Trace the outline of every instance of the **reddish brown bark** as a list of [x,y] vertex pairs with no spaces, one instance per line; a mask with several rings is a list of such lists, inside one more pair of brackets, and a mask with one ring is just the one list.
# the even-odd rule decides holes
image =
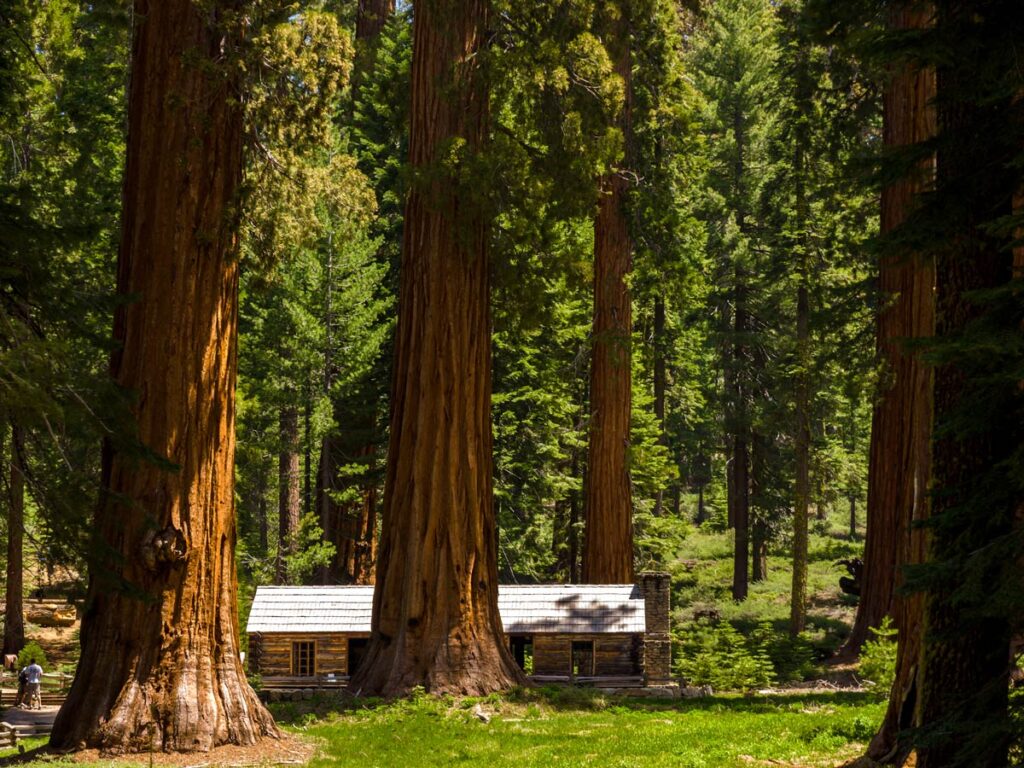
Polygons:
[[278,730],[248,684],[239,658],[234,553],[236,535],[233,492],[238,266],[235,254],[233,206],[241,175],[242,117],[234,81],[222,59],[234,40],[220,25],[222,5],[202,9],[190,0],[138,1],[135,5],[128,147],[118,279],[118,295],[134,299],[120,306],[115,316],[111,374],[119,385],[137,396],[133,409],[140,442],[172,467],[105,444],[102,480],[105,491],[95,519],[96,543],[104,555],[94,561],[81,633],[81,658],[70,694],[54,725],[51,744],[59,748],[97,747],[111,753],[134,751],[205,751],[223,743],[253,744]]
[[[885,616],[891,615],[900,634],[897,693],[869,753],[882,755],[893,749],[903,706],[899,702],[911,696],[919,649],[917,633],[908,630],[918,624],[921,604],[918,596],[902,597],[899,592],[903,565],[923,562],[925,536],[911,523],[928,517],[932,408],[932,371],[916,350],[908,347],[908,340],[930,338],[934,332],[934,265],[926,254],[887,252],[880,262],[879,287],[883,303],[876,325],[877,353],[885,365],[879,397],[873,413],[870,448],[865,548],[861,595],[854,626],[839,658],[853,658]],[[935,116],[930,104],[935,94],[934,74],[909,64],[895,72],[884,93],[884,140],[887,147],[903,147],[927,140],[935,134]],[[916,196],[931,183],[931,163],[912,175],[886,187],[882,192],[881,229],[883,234],[897,230],[916,206]],[[894,29],[922,28],[930,22],[930,10],[908,4],[893,10],[890,23]]]
[[[995,610],[985,588],[1008,578],[1004,561],[981,567],[975,562],[993,556],[986,551],[1011,537],[1020,498],[993,490],[992,467],[1009,465],[1021,448],[1020,426],[981,412],[968,430],[962,425],[966,413],[974,420],[978,401],[993,402],[998,413],[1010,413],[1019,397],[1019,382],[990,383],[994,372],[978,364],[954,342],[934,371],[933,493],[927,548],[927,561],[971,572],[933,573],[925,592],[918,710],[922,734],[917,749],[917,768],[970,765],[979,768],[1001,768],[1017,761],[1009,750],[1014,725],[1009,714],[1009,682],[1012,617],[1001,607]],[[992,124],[1010,116],[1008,100],[978,93],[979,80],[991,71],[974,60],[940,62],[936,68],[936,119],[941,138],[935,170],[940,196],[955,194],[956,206],[943,223],[943,243],[936,251],[935,333],[939,340],[956,339],[992,309],[979,295],[1007,285],[1013,274],[1013,255],[1007,252],[1005,239],[992,233],[989,224],[1012,213],[1012,197],[1020,190],[1020,169],[1007,169],[1020,151],[990,137]],[[973,34],[977,28],[1012,19],[1019,34],[1019,9],[1015,2],[989,4],[964,0],[936,1],[935,21],[939,36],[950,40]],[[964,580],[981,585],[981,595],[964,594]]]
[[395,0],[359,0],[356,21],[356,41],[373,39],[377,37],[395,10]]
[[5,593],[5,624],[3,646],[3,654],[17,654],[25,644],[23,602],[23,553],[24,531],[24,475],[22,462],[24,449],[23,430],[16,423],[11,424],[11,450],[7,527],[8,532]]
[[370,648],[351,686],[356,691],[399,696],[420,685],[436,693],[481,694],[509,687],[523,679],[504,641],[497,606],[496,524],[493,503],[491,407],[491,362],[487,223],[481,210],[459,190],[459,168],[451,168],[453,139],[466,154],[480,151],[487,134],[487,93],[480,64],[488,16],[486,0],[434,0],[416,5],[413,38],[410,163],[417,175],[406,205],[385,500]]
[[[586,520],[581,580],[585,583],[632,583],[634,578],[631,482],[628,463],[631,408],[631,343],[632,321],[631,295],[627,280],[632,266],[632,244],[624,205],[629,183],[621,172],[613,171],[602,179],[594,231],[594,312],[590,382],[590,431],[585,503]],[[615,45],[618,49],[616,71],[624,82],[626,97],[621,123],[624,135],[629,136],[630,55],[627,22],[624,15],[614,26]]]

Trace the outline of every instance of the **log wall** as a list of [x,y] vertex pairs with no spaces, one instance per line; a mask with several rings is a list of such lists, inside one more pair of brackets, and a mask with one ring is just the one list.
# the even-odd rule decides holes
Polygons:
[[323,675],[348,676],[348,642],[350,638],[366,638],[369,634],[315,633],[263,633],[249,635],[249,670],[265,677],[276,676],[292,676],[292,642],[311,641],[316,642],[315,663],[315,675]]
[[[628,634],[537,634],[532,636],[533,648],[533,673],[537,675],[566,676],[571,675],[571,650],[573,642],[594,641],[594,676],[626,676],[639,674],[642,670],[643,648],[643,636]],[[312,640],[316,642],[316,675],[348,676],[348,639],[353,638],[367,638],[366,634],[325,633],[321,634],[286,633],[253,633],[249,639],[248,669],[265,677],[292,676],[292,642]]]
[[641,669],[642,636],[627,634],[533,634],[533,674],[538,675],[569,675],[571,671],[571,650],[573,642],[594,641],[594,675],[623,676],[639,674]]

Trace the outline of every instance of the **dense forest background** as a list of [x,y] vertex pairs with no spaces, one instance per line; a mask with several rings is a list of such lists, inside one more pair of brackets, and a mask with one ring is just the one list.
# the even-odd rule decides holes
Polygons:
[[[692,525],[728,525],[731,471],[740,442],[750,474],[749,516],[755,552],[787,545],[793,496],[796,372],[809,377],[811,513],[847,509],[853,529],[862,529],[873,382],[874,259],[869,243],[877,228],[877,197],[859,168],[880,141],[879,93],[863,70],[828,43],[812,43],[799,8],[732,0],[702,10],[652,2],[634,44],[642,62],[633,86],[631,154],[636,157],[629,207],[637,245],[629,283],[633,301],[630,463],[639,567],[657,566]],[[237,483],[244,572],[257,581],[338,582],[369,579],[381,490],[405,172],[411,13],[406,7],[388,14],[373,35],[355,36],[353,7],[315,4],[271,24],[253,44],[263,69],[247,98],[248,163],[244,217]],[[488,64],[493,76],[494,146],[474,177],[482,200],[494,213],[494,440],[502,574],[520,581],[578,579],[583,516],[593,291],[593,178],[622,148],[607,119],[623,96],[605,51],[585,22],[593,10],[583,3],[577,8],[501,8]],[[95,478],[100,437],[117,411],[104,388],[124,141],[129,16],[121,5],[49,2],[25,8],[6,62],[17,88],[8,92],[4,169],[9,206],[4,235],[12,254],[34,249],[9,276],[5,407],[15,425],[35,524],[29,544],[46,560],[79,568]],[[797,318],[799,291],[807,291],[807,337],[798,357]],[[795,89],[793,68],[800,65],[813,88]],[[795,133],[792,114],[806,115]]]
[[[896,250],[939,251],[964,220],[1014,250],[1019,210],[991,205],[1019,168],[1019,75],[989,49],[1009,51],[1017,17],[1002,3],[975,29],[957,3],[940,4],[951,21],[934,36],[894,23],[887,3],[750,0],[632,0],[625,36],[620,5],[587,0],[533,3],[493,0],[480,65],[487,83],[489,130],[483,152],[452,138],[438,170],[454,179],[462,206],[487,220],[493,367],[492,414],[498,573],[506,583],[583,580],[586,519],[605,475],[591,471],[607,392],[617,387],[630,424],[624,450],[635,570],[667,568],[694,531],[732,532],[730,595],[739,602],[766,576],[769,554],[792,562],[790,632],[797,637],[806,623],[808,532],[842,515],[855,546],[865,531],[873,418],[893,376],[877,326],[894,300],[880,273]],[[235,221],[241,270],[235,480],[242,604],[256,585],[272,583],[373,583],[384,494],[405,200],[429,172],[408,165],[413,9],[403,2],[253,2],[227,21],[248,31],[223,61],[244,119],[244,181],[227,214]],[[12,0],[0,12],[0,453],[8,505],[7,596],[24,559],[47,581],[77,582],[108,554],[92,534],[92,513],[100,503],[101,445],[160,464],[132,439],[135,393],[119,390],[107,376],[113,312],[133,299],[116,293],[133,11],[118,0]],[[929,366],[958,365],[967,378],[938,380],[937,471],[966,483],[968,503],[940,495],[937,561],[909,580],[912,588],[946,594],[961,573],[968,586],[945,630],[955,635],[960,621],[1019,621],[1019,527],[1003,514],[984,524],[984,508],[1019,509],[1019,456],[1020,306],[1015,279],[975,283],[950,267],[957,294],[938,294],[940,343],[927,347]],[[941,68],[953,60],[977,62],[944,82],[945,133],[920,135],[895,152],[883,125],[884,99],[894,70],[912,60]],[[884,191],[935,157],[943,170],[920,211],[894,236],[885,223]],[[599,209],[620,194],[630,245],[617,263],[603,264]],[[892,587],[863,622],[853,653],[892,606]],[[617,306],[601,304],[608,269],[623,278]],[[947,107],[980,88],[978,114]],[[995,174],[989,188],[970,172],[972,165]],[[1000,137],[984,154],[978,135]]]

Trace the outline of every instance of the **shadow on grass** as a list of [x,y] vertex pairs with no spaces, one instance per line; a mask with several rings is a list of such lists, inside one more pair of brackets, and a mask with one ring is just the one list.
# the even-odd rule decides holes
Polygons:
[[67,756],[62,753],[51,749],[46,743],[40,746],[20,752],[6,755],[0,758],[0,766],[18,765],[46,760],[48,762],[55,762]]
[[297,702],[278,702],[268,705],[280,725],[307,726],[320,721],[361,712],[390,711],[419,712],[439,714],[452,709],[470,709],[478,704],[542,705],[559,712],[576,713],[614,711],[649,712],[716,712],[740,714],[768,714],[786,710],[800,710],[817,706],[863,706],[873,701],[869,693],[852,691],[812,691],[774,695],[720,695],[691,699],[659,698],[641,698],[604,692],[599,689],[549,685],[540,687],[515,689],[502,696],[458,699],[420,694],[407,698],[388,701],[380,698],[356,697],[346,693],[332,693]]

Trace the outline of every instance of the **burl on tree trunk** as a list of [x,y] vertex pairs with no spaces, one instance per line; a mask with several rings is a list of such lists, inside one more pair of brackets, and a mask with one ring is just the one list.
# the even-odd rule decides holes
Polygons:
[[[631,336],[632,328],[631,295],[627,280],[632,266],[632,244],[624,204],[629,185],[621,172],[611,172],[601,182],[594,238],[594,306],[590,385],[591,412],[588,467],[586,478],[586,519],[581,580],[586,583],[632,583],[634,579],[631,483],[628,462],[631,408]],[[615,26],[619,50],[616,68],[625,85],[626,99],[621,122],[624,134],[629,135],[630,52],[628,44],[628,28],[624,17]]]
[[248,684],[239,658],[234,553],[236,535],[233,488],[238,267],[233,245],[233,206],[241,172],[242,125],[233,81],[220,61],[233,42],[219,24],[219,14],[187,0],[137,1],[122,237],[118,266],[118,292],[134,300],[120,307],[115,318],[112,375],[134,397],[139,442],[169,465],[108,442],[103,453],[103,497],[94,522],[99,553],[91,569],[88,603],[81,630],[82,653],[75,681],[54,726],[50,744],[59,748],[96,747],[111,753],[134,751],[205,751],[222,744],[252,744],[278,730]]
[[460,188],[458,165],[481,149],[487,130],[487,96],[479,55],[486,38],[486,0],[436,0],[417,4],[414,23],[410,162],[418,177],[406,204],[385,500],[370,644],[365,661],[351,683],[351,690],[396,696],[422,685],[431,692],[476,695],[504,689],[524,680],[505,644],[497,604],[496,526],[492,490],[491,367],[487,226],[482,210]]

